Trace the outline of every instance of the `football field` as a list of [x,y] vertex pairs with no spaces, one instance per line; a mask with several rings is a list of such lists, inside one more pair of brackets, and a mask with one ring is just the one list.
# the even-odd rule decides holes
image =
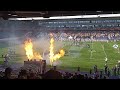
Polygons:
[[[58,66],[58,68],[62,69],[66,69],[77,70],[78,65],[79,66],[81,71],[90,71],[88,70],[93,69],[94,65],[97,65],[99,69],[104,69],[105,63],[105,58],[107,58],[108,59],[107,64],[110,69],[116,65],[117,64],[118,66],[118,60],[120,60],[120,55],[119,51],[120,43],[119,41],[115,42],[102,42],[98,41],[100,42],[80,42],[80,45],[78,46],[68,44],[71,42],[64,42],[65,46],[63,47],[66,52],[65,56],[59,59],[60,63],[61,62]],[[23,61],[27,59],[25,55],[25,53],[24,48],[22,51],[22,48],[18,50],[16,50],[17,55],[15,59],[10,61],[10,63],[16,63],[20,62],[23,63]],[[7,48],[3,45],[4,46],[0,46],[0,57],[3,56],[1,55],[7,52]],[[116,44],[118,45],[118,48],[117,49],[113,48],[113,45]],[[1,64],[3,64],[3,58],[0,58],[0,65]],[[21,55],[19,55],[19,51],[20,52],[24,53]],[[89,43],[89,47],[87,46]]]
[[[108,59],[107,64],[108,65],[110,69],[116,65],[118,65],[118,60],[120,60],[120,55],[119,50],[120,42],[88,42],[84,43],[81,43],[80,46],[76,47],[78,46],[72,46],[70,47],[70,51],[69,56],[63,56],[65,57],[61,58],[62,62],[61,66],[64,68],[67,67],[74,69],[78,70],[77,69],[78,65],[79,66],[81,70],[86,71],[91,70],[89,69],[93,69],[94,65],[97,65],[99,69],[104,69],[105,63],[105,58],[107,58]],[[118,45],[118,48],[117,49],[113,48],[113,45],[116,44]],[[90,46],[90,48],[85,46],[87,45],[85,44],[89,44]],[[81,47],[82,46],[84,47]]]

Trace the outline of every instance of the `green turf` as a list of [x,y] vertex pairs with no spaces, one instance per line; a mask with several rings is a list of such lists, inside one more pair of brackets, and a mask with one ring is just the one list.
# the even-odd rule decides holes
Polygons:
[[[87,71],[91,68],[92,69],[94,65],[97,65],[99,69],[104,69],[105,62],[105,58],[106,56],[107,54],[108,62],[108,66],[111,68],[115,66],[117,63],[119,59],[120,61],[120,53],[118,53],[118,50],[113,48],[112,46],[115,44],[115,42],[108,42],[110,43],[104,42],[93,42],[93,46],[92,45],[92,43],[88,42],[85,44],[90,44],[90,48],[83,47],[81,50],[80,47],[71,46],[71,48],[77,51],[79,51],[79,54],[75,55],[77,56],[73,55],[66,56],[62,58],[61,57],[62,63],[62,65],[61,66],[65,68],[66,67],[67,69],[67,67],[76,69],[77,71],[77,66],[80,66],[81,70]],[[93,50],[92,56],[91,56],[91,47]],[[116,42],[116,44],[118,44],[120,47],[120,42]],[[103,49],[104,46],[104,51]],[[91,59],[89,58],[91,57]],[[105,54],[106,52],[106,55]]]
[[[117,42],[91,42],[93,43],[89,42],[81,42],[79,47],[77,46],[72,45],[74,46],[69,45],[72,43],[70,42],[64,42],[64,46],[65,45],[63,48],[66,52],[65,56],[61,58],[60,57],[61,64],[57,66],[61,69],[66,69],[77,70],[77,67],[80,66],[81,71],[88,71],[93,68],[94,65],[97,65],[99,69],[104,69],[105,61],[105,57],[109,58],[108,59],[108,65],[110,68],[110,69],[116,65],[118,61],[119,59],[120,61],[120,53],[118,53],[118,49],[115,49],[112,47],[115,43],[119,45],[120,48],[120,43],[119,41]],[[18,56],[17,56],[15,61],[11,61],[12,63],[19,62],[23,62],[25,58],[26,61],[26,57],[21,55],[20,57],[19,54],[19,52],[22,52],[24,56],[25,54],[24,49],[19,49],[19,46],[17,46],[17,54]],[[6,53],[7,52],[7,48],[5,47],[1,47],[0,50],[0,56],[1,58],[1,55]],[[3,61],[3,60],[4,59],[0,58],[0,62],[2,65]],[[90,46],[90,48],[86,47],[86,44],[89,44]],[[93,52],[92,53],[91,55],[91,48]]]

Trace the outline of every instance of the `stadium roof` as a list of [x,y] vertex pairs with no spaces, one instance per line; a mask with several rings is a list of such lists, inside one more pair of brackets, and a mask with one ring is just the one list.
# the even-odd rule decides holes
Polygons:
[[92,15],[107,14],[119,14],[120,12],[120,11],[0,11],[0,17],[5,20],[8,20],[10,18],[27,18],[36,17],[34,18],[41,17],[46,18],[58,16],[69,16],[84,15]]

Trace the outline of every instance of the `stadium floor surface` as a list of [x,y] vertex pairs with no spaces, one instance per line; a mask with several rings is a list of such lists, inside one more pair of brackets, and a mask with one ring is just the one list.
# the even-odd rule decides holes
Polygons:
[[[100,69],[104,69],[105,63],[105,58],[107,58],[108,59],[107,64],[110,69],[113,69],[111,68],[116,66],[114,65],[118,65],[118,60],[120,60],[120,55],[119,51],[120,43],[119,41],[115,42],[80,42],[80,46],[70,45],[69,46],[70,42],[65,42],[63,43],[67,45],[63,47],[66,52],[69,52],[63,57],[59,59],[61,60],[57,60],[61,63],[56,66],[60,69],[64,69],[77,70],[78,65],[79,66],[81,71],[90,71],[88,70],[93,69],[94,65],[98,65],[96,66]],[[10,64],[15,63],[23,63],[23,61],[27,59],[25,56],[21,56],[17,55],[20,57],[16,57],[15,60],[10,61]],[[6,47],[1,47],[0,50],[0,56],[5,53],[6,53],[7,49]],[[118,49],[113,48],[113,45],[116,44],[118,45]],[[3,58],[0,58],[0,63],[3,64]],[[87,47],[88,43],[90,46],[91,47]]]

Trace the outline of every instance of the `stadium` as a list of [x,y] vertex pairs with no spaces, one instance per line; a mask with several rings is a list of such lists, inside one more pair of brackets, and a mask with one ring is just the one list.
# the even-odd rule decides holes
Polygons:
[[0,74],[0,78],[8,78],[13,79],[17,78],[22,79],[119,79],[120,71],[120,32],[120,16],[119,11],[1,11],[0,14],[0,53],[0,68],[1,72]]

